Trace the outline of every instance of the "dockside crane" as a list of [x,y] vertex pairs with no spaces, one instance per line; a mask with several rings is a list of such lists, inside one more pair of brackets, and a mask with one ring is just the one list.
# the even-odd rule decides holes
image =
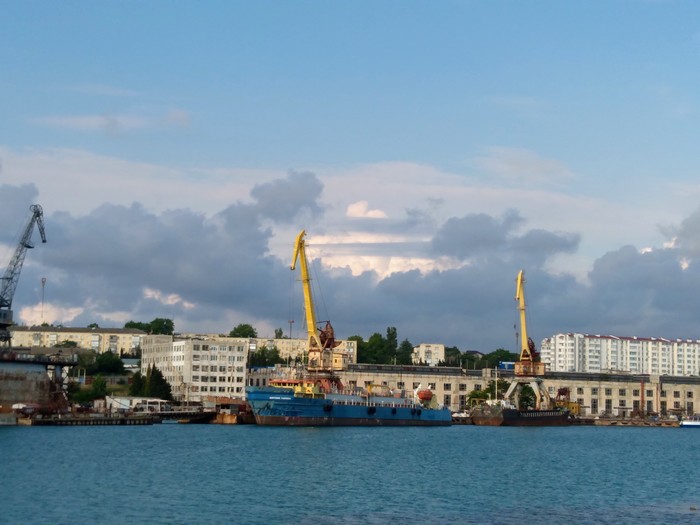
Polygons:
[[528,336],[526,314],[525,289],[525,282],[524,271],[520,270],[516,279],[516,288],[515,299],[518,303],[520,322],[520,352],[519,359],[514,366],[514,378],[505,395],[506,399],[513,397],[515,405],[519,408],[520,395],[523,385],[530,385],[536,395],[536,409],[550,408],[551,404],[551,399],[548,392],[543,384],[543,377],[545,373],[545,365],[539,359],[533,340]]
[[30,206],[31,214],[22,233],[19,243],[9,264],[0,280],[0,347],[9,345],[11,337],[9,329],[13,322],[12,302],[26,254],[27,250],[34,247],[31,240],[35,225],[38,229],[43,243],[47,243],[46,239],[43,218],[43,211],[41,205],[35,204]]
[[304,229],[296,237],[290,269],[295,271],[297,260],[299,262],[304,299],[305,314],[306,318],[308,342],[307,344],[308,362],[307,368],[311,371],[324,372],[331,372],[335,369],[345,367],[345,353],[337,353],[332,350],[337,345],[330,321],[325,321],[325,327],[319,330],[316,318],[311,286],[311,279],[309,274],[305,240],[306,233]]

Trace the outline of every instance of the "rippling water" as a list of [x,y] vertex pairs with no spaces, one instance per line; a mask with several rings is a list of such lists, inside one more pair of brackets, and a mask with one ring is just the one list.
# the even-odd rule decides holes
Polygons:
[[430,428],[288,428],[206,425],[156,425],[144,427],[0,427],[0,472],[2,476],[0,523],[101,524],[143,523],[156,524],[227,523],[414,524],[513,524],[520,523],[641,524],[700,523],[700,506],[699,455],[700,431],[674,428],[497,428],[465,426]]

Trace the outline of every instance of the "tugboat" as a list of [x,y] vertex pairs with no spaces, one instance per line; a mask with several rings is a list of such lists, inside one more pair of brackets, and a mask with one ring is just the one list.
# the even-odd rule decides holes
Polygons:
[[[534,343],[527,333],[524,286],[524,270],[519,271],[516,281],[516,293],[515,298],[519,305],[521,332],[520,336],[521,344],[521,350],[519,358],[514,367],[515,377],[511,383],[505,395],[505,399],[479,405],[471,411],[473,425],[490,426],[562,426],[572,424],[572,414],[568,408],[554,405],[543,383],[543,378],[545,371],[544,363],[540,362]],[[532,410],[521,408],[520,403],[521,391],[525,385],[529,385],[535,393],[535,406]]]
[[293,271],[299,259],[303,287],[308,337],[308,364],[298,377],[275,380],[265,387],[246,387],[247,400],[252,409],[257,425],[295,426],[443,426],[452,424],[451,410],[438,405],[431,391],[418,388],[411,396],[403,391],[380,391],[369,389],[345,389],[336,372],[346,368],[348,357],[345,352],[338,351],[331,322],[327,320],[324,329],[318,329],[313,302],[305,250],[304,237],[307,233],[302,230],[296,238],[291,267]]

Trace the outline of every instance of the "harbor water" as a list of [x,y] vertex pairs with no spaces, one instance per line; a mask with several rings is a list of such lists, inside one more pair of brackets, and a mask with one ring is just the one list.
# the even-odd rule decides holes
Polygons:
[[460,426],[425,428],[293,428],[246,425],[192,425],[164,424],[138,427],[0,427],[0,467],[3,497],[0,523],[45,524],[182,524],[215,523],[258,524],[274,523],[363,524],[616,524],[700,523],[700,430],[676,428],[617,428],[583,427],[517,428]]

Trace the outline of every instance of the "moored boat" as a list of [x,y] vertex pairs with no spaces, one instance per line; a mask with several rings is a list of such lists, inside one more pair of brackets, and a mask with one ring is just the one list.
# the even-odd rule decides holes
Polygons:
[[431,400],[420,400],[417,396],[409,397],[399,392],[374,394],[370,391],[355,392],[345,391],[341,388],[326,390],[317,379],[309,379],[289,380],[281,384],[264,387],[247,387],[246,394],[257,424],[283,426],[444,426],[452,424],[452,414],[448,408],[439,406]]
[[700,415],[694,415],[688,416],[682,418],[680,422],[680,427],[689,428],[700,428]]
[[532,410],[520,410],[508,404],[502,403],[496,403],[492,404],[484,403],[471,410],[472,424],[482,426],[563,426],[571,424],[572,420],[571,414],[568,410],[559,408]]

